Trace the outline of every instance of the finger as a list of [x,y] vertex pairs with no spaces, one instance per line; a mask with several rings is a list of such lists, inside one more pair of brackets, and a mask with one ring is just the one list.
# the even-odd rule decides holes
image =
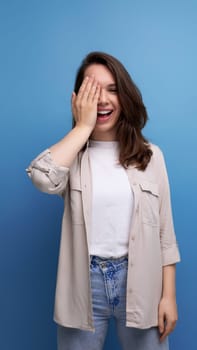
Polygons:
[[76,94],[73,90],[71,97],[71,103],[73,104],[75,102],[76,98]]
[[77,97],[79,101],[82,97],[85,89],[88,83],[89,79],[89,78],[90,77],[86,76],[81,85],[78,92]]
[[73,90],[71,97],[71,103],[73,110],[75,108],[76,96],[76,94]]
[[170,329],[166,328],[165,330],[160,337],[160,341],[162,341],[167,337],[170,332]]
[[159,314],[158,322],[159,332],[162,333],[163,333],[165,328],[164,321],[164,314],[162,313],[163,314]]
[[94,81],[89,91],[88,95],[88,99],[89,101],[93,101],[96,93],[96,91],[97,93],[98,83]]
[[166,339],[167,333],[165,331],[160,337],[160,339],[159,337],[160,342],[164,341],[165,337]]
[[90,99],[91,101],[92,94],[96,93],[95,92],[95,88],[96,84],[94,80],[94,77],[90,77],[87,84],[86,85],[83,91],[82,95],[82,99],[88,100]]
[[76,107],[75,103],[76,99],[76,94],[73,90],[71,97],[71,99],[72,113],[75,120],[76,120]]
[[171,331],[172,333],[173,328],[172,324],[173,323],[167,322],[165,326],[165,329],[163,333],[160,338],[160,341],[163,341],[166,337],[167,336],[168,336]]
[[99,84],[98,84],[96,88],[95,93],[93,97],[93,102],[98,102],[100,95],[101,88]]

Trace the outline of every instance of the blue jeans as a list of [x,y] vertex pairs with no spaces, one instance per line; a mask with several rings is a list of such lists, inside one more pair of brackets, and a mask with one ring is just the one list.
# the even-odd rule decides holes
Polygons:
[[123,350],[169,350],[168,341],[168,337],[161,343],[159,340],[159,332],[157,327],[153,327],[148,329],[140,329],[128,327],[125,326],[126,320],[126,286],[128,261],[127,257],[124,257],[116,259],[108,259],[92,256],[90,269],[91,273],[92,298],[95,333],[87,331],[58,326],[58,350],[102,350],[107,332],[109,321],[112,316],[115,319],[117,334]]

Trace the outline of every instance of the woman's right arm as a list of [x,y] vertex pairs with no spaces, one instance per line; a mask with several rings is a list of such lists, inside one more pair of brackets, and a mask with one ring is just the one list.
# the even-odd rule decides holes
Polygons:
[[72,98],[72,111],[76,122],[76,126],[61,140],[42,153],[32,161],[30,165],[27,169],[28,174],[35,186],[43,192],[61,194],[65,189],[68,179],[69,173],[69,169],[77,155],[90,136],[95,126],[97,115],[97,105],[100,93],[100,88],[97,82],[95,82],[93,78],[86,77],[81,86],[77,95],[73,91]]
[[95,126],[97,117],[97,106],[98,100],[100,93],[100,88],[97,82],[95,82],[93,78],[86,77],[83,82],[81,86],[77,95],[73,91],[72,98],[72,111],[76,122],[76,126],[60,141],[51,147],[50,146],[51,155],[54,161],[58,164],[62,166],[70,167],[72,163],[76,156],[83,146],[87,141]]

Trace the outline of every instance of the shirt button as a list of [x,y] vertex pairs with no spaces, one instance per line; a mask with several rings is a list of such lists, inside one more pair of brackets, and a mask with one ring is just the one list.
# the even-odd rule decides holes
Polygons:
[[135,240],[135,236],[133,236],[130,238],[134,241]]

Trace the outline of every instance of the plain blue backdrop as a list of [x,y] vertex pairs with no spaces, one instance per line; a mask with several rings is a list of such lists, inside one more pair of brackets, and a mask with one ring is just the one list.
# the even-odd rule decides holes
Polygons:
[[[172,350],[196,350],[196,334],[197,290],[196,275],[197,259],[196,200],[197,196],[196,185],[197,176],[196,157],[197,143],[196,139],[197,121],[197,72],[196,68],[197,56],[196,38],[197,32],[197,2],[190,0],[148,0],[65,1],[37,0],[7,0],[0,3],[0,28],[1,44],[0,65],[1,167],[1,183],[0,300],[0,349],[5,350],[56,350],[56,327],[52,320],[58,252],[63,204],[59,198],[40,193],[31,184],[25,173],[25,169],[33,157],[65,135],[71,127],[71,116],[70,101],[76,70],[85,54],[93,50],[107,51],[121,60],[141,90],[150,120],[143,133],[150,139],[161,147],[165,155],[170,180],[175,227],[180,248],[182,261],[177,267],[177,299],[179,311],[179,321],[170,341]],[[113,322],[106,340],[105,350],[119,350]]]

